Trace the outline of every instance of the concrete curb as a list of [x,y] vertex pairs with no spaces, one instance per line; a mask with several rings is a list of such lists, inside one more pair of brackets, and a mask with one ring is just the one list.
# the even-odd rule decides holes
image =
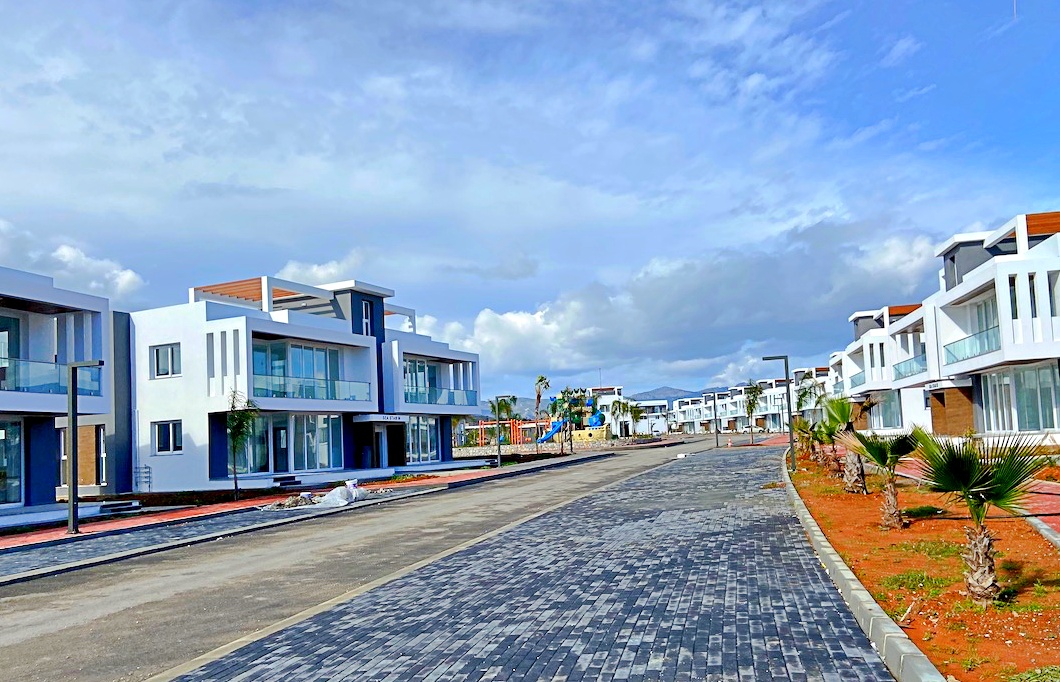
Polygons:
[[[615,456],[614,452],[607,452],[567,460],[549,462],[542,466],[503,472],[496,475],[442,484],[422,490],[399,494],[375,500],[370,499],[347,506],[309,513],[294,512],[298,515],[247,526],[134,549],[54,566],[46,567],[0,577],[0,587],[24,582],[124,560],[190,546],[224,538],[346,512],[388,502],[404,500],[430,494],[552,469],[595,461]],[[106,531],[81,538],[62,539],[28,545],[26,550],[134,531],[140,529],[166,526],[230,514],[235,514],[256,509],[252,507],[248,509],[230,510],[188,519],[173,520],[136,528]],[[17,552],[23,548],[13,548],[6,551]]]
[[805,531],[826,572],[839,590],[861,628],[898,682],[946,682],[946,679],[891,618],[882,609],[831,545],[803,502],[789,476],[785,459],[782,470],[788,496]]

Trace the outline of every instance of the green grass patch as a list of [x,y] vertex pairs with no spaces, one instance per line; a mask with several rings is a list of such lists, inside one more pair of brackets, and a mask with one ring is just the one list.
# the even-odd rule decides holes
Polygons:
[[1060,682],[1060,666],[1049,666],[1047,667],[1039,668],[1014,675],[1008,678],[1008,682]]
[[944,541],[924,540],[912,542],[904,542],[899,544],[898,548],[904,551],[922,554],[934,559],[959,557],[962,549],[961,545]]
[[930,505],[924,505],[910,508],[903,510],[904,517],[912,518],[927,518],[935,516],[944,512],[946,510]]
[[941,593],[943,588],[953,583],[952,579],[931,576],[922,571],[909,571],[884,578],[880,584],[889,589],[900,589],[910,591],[926,591],[931,597]]

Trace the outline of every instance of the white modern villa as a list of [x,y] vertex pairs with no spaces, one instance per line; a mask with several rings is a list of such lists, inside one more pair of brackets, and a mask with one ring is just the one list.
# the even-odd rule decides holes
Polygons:
[[[132,313],[133,391],[136,408],[133,464],[139,491],[170,491],[230,488],[234,472],[244,487],[315,485],[347,478],[385,478],[402,471],[452,467],[451,417],[482,414],[477,402],[478,356],[455,351],[426,337],[385,328],[386,314],[415,315],[409,308],[388,309],[386,301],[394,291],[358,281],[312,286],[267,276],[192,288],[186,304]],[[229,452],[226,422],[233,391],[252,400],[260,411],[248,448],[234,455]]]

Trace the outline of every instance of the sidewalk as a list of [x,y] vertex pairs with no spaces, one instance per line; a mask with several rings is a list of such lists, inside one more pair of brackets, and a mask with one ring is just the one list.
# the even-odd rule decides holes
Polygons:
[[67,536],[64,529],[51,529],[26,533],[5,538],[6,545],[0,548],[0,586],[166,550],[352,510],[381,503],[549,469],[578,464],[613,456],[610,452],[598,452],[508,466],[499,469],[477,470],[401,483],[376,483],[363,486],[370,491],[369,499],[346,507],[319,509],[304,507],[281,511],[261,511],[258,507],[288,496],[271,496],[159,513],[148,516],[85,524],[85,533],[79,536]]

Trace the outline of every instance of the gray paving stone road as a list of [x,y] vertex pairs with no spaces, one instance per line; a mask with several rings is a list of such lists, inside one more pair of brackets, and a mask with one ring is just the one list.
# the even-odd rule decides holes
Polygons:
[[[0,578],[24,572],[107,556],[114,554],[217,533],[231,532],[250,526],[296,516],[300,517],[317,513],[304,508],[280,511],[265,511],[254,508],[244,511],[204,518],[190,520],[176,524],[132,528],[108,535],[93,536],[89,535],[59,544],[40,546],[29,546],[0,550]],[[387,499],[409,491],[393,490],[371,495],[372,500]]]
[[780,449],[739,449],[703,453],[678,460],[615,487],[601,490],[241,648],[177,679],[186,681],[229,680],[737,680],[892,680],[819,564],[787,502],[784,490],[761,487],[779,478]]

